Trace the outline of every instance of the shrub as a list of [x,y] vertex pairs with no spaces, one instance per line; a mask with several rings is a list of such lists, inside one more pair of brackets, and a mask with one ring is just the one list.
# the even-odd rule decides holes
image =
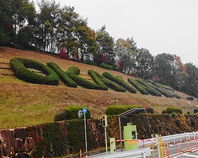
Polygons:
[[162,88],[168,90],[174,91],[175,90],[171,87],[163,84],[157,83],[155,83],[153,84],[160,88]]
[[126,89],[130,92],[132,93],[136,93],[137,92],[135,88],[132,86],[131,86],[123,80],[118,78],[119,77],[115,77],[109,73],[108,72],[104,72],[103,75],[104,76],[110,80],[116,83]]
[[108,65],[103,63],[98,66],[105,69],[113,70],[113,67],[110,65]]
[[147,84],[156,90],[160,92],[160,93],[166,97],[168,97],[173,98],[174,96],[174,95],[162,88],[160,88],[149,82],[147,82]]
[[141,94],[147,95],[150,94],[146,91],[148,90],[145,90],[143,85],[136,81],[130,78],[128,80],[130,84],[131,84],[139,91],[140,91]]
[[58,112],[55,116],[54,120],[57,121],[67,120],[71,118],[70,117],[69,111],[65,110]]
[[152,113],[153,114],[154,113],[154,109],[152,108],[146,108],[146,112],[148,113]]
[[59,76],[62,82],[66,83],[64,84],[70,87],[77,87],[77,85],[68,75],[68,74],[63,71],[57,64],[53,63],[47,63],[48,66],[56,72]]
[[187,100],[192,100],[190,101],[194,100],[194,98],[190,96],[186,97]]
[[150,94],[154,96],[161,96],[161,93],[156,90],[149,85],[148,82],[146,82],[141,79],[137,79],[136,81],[137,81],[144,86],[144,87],[149,93]]
[[181,97],[175,94],[173,94],[175,98],[180,99],[181,99]]
[[198,108],[197,108],[193,110],[194,113],[198,113]]
[[94,83],[87,80],[77,75],[81,74],[80,73],[80,69],[76,67],[72,66],[74,67],[70,67],[67,72],[68,76],[78,84],[78,85],[88,89],[101,89],[99,86]]
[[110,107],[109,105],[106,109],[106,115],[118,115],[124,112],[134,108],[142,108],[142,106],[140,105],[111,105]]
[[79,75],[80,73],[80,69],[78,67],[72,66],[68,68],[67,73],[70,73],[75,75]]
[[[22,80],[32,83],[42,84],[53,85],[58,85],[59,81],[59,78],[57,74],[51,69],[47,66],[43,64],[33,60],[21,58],[19,58],[13,57],[10,62],[12,69],[14,72],[15,76]],[[36,69],[42,72],[43,74],[44,75],[40,74],[31,71],[27,68],[31,68]]]
[[113,82],[105,77],[96,72],[95,73],[99,79],[100,79],[104,82],[106,86],[118,92],[126,92],[126,90],[117,84]]
[[[82,109],[83,108],[85,108],[85,106],[70,106],[64,109],[69,112],[70,119],[78,119],[78,111]],[[86,118],[89,119],[91,118],[90,112],[88,108],[87,111]]]
[[178,114],[182,114],[183,112],[181,108],[177,107],[173,106],[175,107],[169,107],[161,113],[164,114],[172,114],[174,113]]
[[93,65],[96,66],[97,64],[95,62],[91,61],[85,61],[85,63],[89,65]]
[[88,73],[99,87],[103,90],[108,90],[108,88],[101,78],[99,76],[97,72],[92,70],[88,70]]

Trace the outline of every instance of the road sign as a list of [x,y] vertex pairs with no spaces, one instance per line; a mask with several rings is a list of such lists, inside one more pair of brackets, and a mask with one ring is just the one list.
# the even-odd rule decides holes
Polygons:
[[78,117],[81,118],[82,118],[83,114],[83,112],[84,111],[80,110],[78,112]]
[[87,109],[85,108],[82,109],[83,114],[87,114]]

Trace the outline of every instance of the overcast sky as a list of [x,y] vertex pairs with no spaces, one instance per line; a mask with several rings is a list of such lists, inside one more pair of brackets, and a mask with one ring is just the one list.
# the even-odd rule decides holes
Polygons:
[[77,12],[83,17],[88,19],[88,25],[92,28],[96,30],[105,25],[108,32],[115,38],[129,38],[133,37],[137,44],[138,48],[148,48],[153,55],[165,52],[165,53],[176,54],[181,57],[183,62],[191,62],[198,66],[198,21],[198,0],[55,0],[56,2],[60,2],[62,6],[67,5],[74,6]]

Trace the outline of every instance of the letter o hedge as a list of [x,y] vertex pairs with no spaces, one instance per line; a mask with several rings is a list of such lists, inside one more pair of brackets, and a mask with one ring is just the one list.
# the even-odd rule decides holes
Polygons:
[[[16,58],[12,58],[10,62],[12,69],[16,77],[22,80],[32,83],[41,84],[54,85],[58,85],[59,81],[59,78],[57,74],[51,69],[47,66],[43,64],[33,60],[23,58],[19,58],[15,57]],[[36,69],[42,72],[44,74],[42,75],[35,72],[30,71],[28,68],[31,68]]]

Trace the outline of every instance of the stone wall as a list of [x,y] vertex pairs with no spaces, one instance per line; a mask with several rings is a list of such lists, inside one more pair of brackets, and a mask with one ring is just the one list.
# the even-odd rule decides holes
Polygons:
[[[29,127],[19,128],[15,129],[3,130],[0,131],[0,157],[14,157],[12,158],[21,157],[31,157],[35,158],[46,157],[58,156],[70,154],[79,152],[80,149],[84,150],[84,126],[83,121],[65,121],[35,126]],[[88,149],[91,150],[98,148],[104,145],[103,129],[100,124],[100,121],[96,120],[88,120],[87,124],[88,138]]]

